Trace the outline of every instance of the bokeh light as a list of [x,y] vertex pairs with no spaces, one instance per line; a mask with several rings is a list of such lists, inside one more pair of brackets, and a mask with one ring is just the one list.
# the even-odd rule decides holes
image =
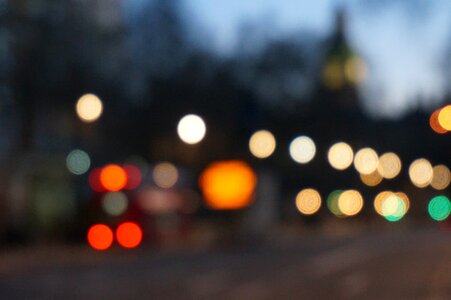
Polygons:
[[379,160],[377,168],[378,173],[384,178],[388,179],[392,179],[399,175],[401,171],[402,165],[401,160],[397,154],[390,152],[389,153],[385,153],[379,157]]
[[354,156],[351,146],[346,143],[342,142],[340,142],[331,146],[328,152],[328,160],[331,166],[336,169],[339,170],[343,170],[348,168],[352,164]]
[[409,168],[409,176],[413,184],[418,187],[421,188],[427,187],[431,182],[433,178],[433,169],[431,164],[427,159],[421,158],[420,158],[411,163],[410,167]]
[[339,60],[337,59],[331,59],[326,65],[324,68],[322,73],[323,81],[326,87],[330,89],[337,89],[341,88],[344,84],[345,80],[341,64]]
[[77,102],[76,107],[76,112],[79,118],[83,121],[87,123],[93,122],[97,120],[101,115],[103,111],[103,104],[101,100],[97,96],[93,94],[86,94],[81,97]]
[[440,125],[438,117],[441,110],[442,109],[436,109],[431,115],[429,121],[430,126],[434,132],[438,133],[439,134],[443,134],[447,132],[447,130],[445,129]]
[[451,105],[447,105],[441,109],[440,110],[438,116],[438,120],[439,124],[442,128],[446,130],[451,131]]
[[206,127],[205,123],[201,117],[193,114],[191,114],[183,117],[179,122],[177,128],[178,135],[180,139],[184,142],[188,144],[196,144],[200,142],[204,137],[206,133]]
[[103,192],[106,190],[105,189],[100,181],[100,176],[102,169],[100,168],[95,168],[91,170],[89,174],[88,181],[89,185],[93,191],[98,192]]
[[211,163],[202,173],[199,179],[199,185],[203,193],[206,204],[210,209],[225,210],[231,210],[244,208],[251,204],[257,180],[255,173],[249,165],[245,162],[232,160],[233,161],[223,161]]
[[362,210],[363,206],[363,198],[360,193],[356,190],[347,190],[342,193],[341,194],[338,199],[338,208],[340,209],[341,213],[347,216],[352,216],[356,215]]
[[137,166],[129,164],[125,165],[123,168],[127,175],[127,182],[125,187],[124,188],[128,190],[132,190],[138,188],[140,185],[142,181],[142,175],[141,171]]
[[398,197],[404,202],[405,206],[406,214],[409,211],[410,207],[410,200],[406,193],[402,192],[397,192],[394,194]]
[[375,171],[370,174],[364,174],[360,173],[359,175],[362,182],[366,185],[372,187],[376,186],[380,183],[381,183],[383,178],[379,173],[378,171]]
[[110,191],[114,191],[112,192],[118,191],[122,189],[126,186],[127,182],[127,174],[123,168],[117,165],[112,164],[106,166],[101,170],[100,177],[100,181],[104,189]]
[[328,208],[332,213],[333,214],[338,217],[342,217],[343,215],[338,206],[338,200],[340,196],[343,192],[343,190],[333,190],[329,195],[327,199],[327,206]]
[[449,199],[445,196],[441,195],[442,196],[437,196],[431,199],[428,205],[428,211],[431,218],[437,221],[442,221],[446,219],[447,219],[451,212],[451,203]]
[[261,130],[254,133],[251,137],[249,141],[249,147],[250,151],[255,157],[263,159],[268,157],[272,155],[275,150],[276,146],[276,141],[274,135],[270,132],[266,130]]
[[91,161],[89,155],[84,151],[76,149],[76,150],[71,151],[68,155],[66,159],[66,164],[69,171],[73,174],[77,175],[81,175],[85,173],[89,170],[91,163]]
[[386,220],[391,221],[389,222],[394,222],[398,221],[402,219],[406,213],[408,208],[405,203],[403,199],[404,198],[399,197],[398,194],[392,193],[390,195],[383,200],[381,210],[382,210],[382,214]]
[[157,164],[154,168],[152,174],[153,180],[156,185],[161,188],[165,188],[166,189],[171,188],[177,183],[178,179],[178,171],[176,167],[172,164],[168,162],[164,162]]
[[121,215],[127,210],[128,204],[128,199],[126,195],[122,192],[108,192],[103,196],[102,201],[102,207],[104,211],[108,214],[112,216],[117,216]]
[[439,190],[443,190],[447,188],[450,184],[451,180],[451,175],[450,171],[448,167],[444,165],[438,165],[433,167],[433,175],[431,183],[431,185],[434,189]]
[[374,149],[370,148],[363,148],[357,152],[354,158],[354,166],[355,168],[359,173],[368,175],[376,171],[378,164],[378,155]]
[[185,204],[185,200],[182,195],[178,191],[167,189],[160,189],[148,186],[140,190],[138,194],[138,204],[142,210],[144,212],[150,215],[163,215],[173,214],[182,210]]
[[97,224],[92,226],[91,226],[88,231],[87,238],[89,245],[93,248],[97,250],[105,250],[109,248],[112,244],[113,242],[113,233],[111,229],[106,225],[102,224]]
[[312,139],[306,136],[299,136],[293,140],[290,144],[289,148],[289,152],[292,159],[297,162],[303,164],[310,162],[314,157],[316,153],[316,148],[315,144]]
[[320,209],[321,205],[321,197],[318,191],[317,191],[313,189],[304,189],[299,192],[296,197],[296,206],[299,212],[300,212],[305,215],[311,215],[315,213]]
[[393,195],[394,193],[390,191],[383,191],[379,193],[378,193],[375,198],[373,203],[375,211],[376,211],[379,215],[384,216],[384,213],[382,209],[382,206],[386,199]]
[[348,81],[354,83],[354,84],[358,84],[364,81],[367,75],[367,70],[365,64],[359,57],[355,56],[352,57],[346,61],[344,68],[345,74]]
[[141,244],[143,235],[142,230],[138,224],[131,222],[125,222],[121,224],[120,224],[116,230],[116,239],[118,243],[122,246],[126,248],[135,248]]

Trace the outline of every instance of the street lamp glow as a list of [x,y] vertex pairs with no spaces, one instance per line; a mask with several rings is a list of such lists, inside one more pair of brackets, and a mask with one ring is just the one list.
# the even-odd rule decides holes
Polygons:
[[450,171],[448,167],[444,165],[438,165],[433,167],[433,177],[431,183],[431,185],[434,189],[439,190],[443,190],[447,188],[450,185],[451,181],[451,175]]
[[299,212],[305,215],[311,215],[315,213],[320,209],[321,205],[321,197],[317,190],[311,189],[304,189],[297,194],[296,199],[296,206]]
[[331,166],[336,169],[338,170],[342,170],[346,169],[352,164],[354,155],[352,149],[348,144],[343,142],[339,142],[330,147],[329,151],[328,152],[328,160]]
[[338,207],[342,214],[346,216],[352,216],[356,215],[362,210],[363,206],[363,200],[362,196],[358,191],[354,190],[347,190],[340,194],[340,195],[338,199]]
[[249,147],[250,151],[255,157],[263,159],[268,157],[272,155],[275,150],[276,146],[276,141],[273,134],[266,130],[259,130],[252,135],[249,142]]
[[194,114],[190,114],[183,117],[179,122],[177,128],[178,135],[180,139],[184,142],[188,144],[196,144],[200,142],[205,136],[206,132],[206,127],[205,123],[202,118]]
[[357,171],[362,174],[368,175],[376,171],[378,164],[379,159],[377,154],[376,151],[371,148],[363,148],[357,152],[354,158],[354,166]]
[[379,158],[379,162],[377,168],[379,174],[383,177],[387,179],[391,179],[396,177],[400,173],[402,165],[401,161],[398,155],[394,154],[396,153],[389,152],[384,154]]
[[289,152],[292,159],[298,163],[305,164],[311,161],[314,157],[316,153],[316,148],[315,144],[312,139],[306,136],[299,136],[293,140],[290,144],[289,148]]
[[102,115],[103,109],[103,104],[101,100],[97,96],[93,94],[85,94],[77,100],[76,108],[76,112],[78,116],[83,122],[90,123],[95,121]]
[[414,185],[420,188],[424,188],[428,186],[432,181],[433,177],[433,169],[431,163],[426,159],[423,158],[415,160],[410,166],[409,169],[409,176],[411,180]]

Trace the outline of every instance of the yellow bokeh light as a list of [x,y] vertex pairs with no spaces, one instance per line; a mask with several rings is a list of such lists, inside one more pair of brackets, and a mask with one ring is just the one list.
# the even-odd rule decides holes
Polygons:
[[297,162],[303,164],[310,162],[314,157],[316,153],[316,148],[315,144],[312,139],[306,136],[299,136],[293,140],[290,144],[289,148],[289,152],[292,159]]
[[376,186],[381,182],[383,178],[379,173],[378,171],[374,171],[373,173],[369,174],[364,174],[360,173],[360,178],[363,183],[368,186],[372,187]]
[[354,166],[355,168],[359,173],[368,175],[376,171],[378,164],[378,155],[374,149],[370,148],[363,148],[357,152],[354,158]]
[[272,155],[275,150],[276,146],[276,141],[273,134],[266,130],[261,130],[254,133],[251,137],[249,143],[249,147],[250,151],[255,157],[260,158],[266,158]]
[[346,169],[352,164],[354,155],[352,149],[348,144],[343,142],[339,142],[331,146],[328,152],[328,160],[331,166],[336,169],[338,170],[342,170]]
[[353,216],[357,214],[362,210],[363,206],[363,198],[360,193],[356,190],[347,190],[342,193],[339,197],[338,202],[338,206],[340,210],[344,215],[349,216]]
[[341,88],[344,84],[345,80],[342,67],[339,60],[335,59],[332,59],[331,61],[327,63],[323,70],[322,77],[323,75],[323,81],[326,87],[330,89],[337,89]]
[[383,191],[376,195],[375,199],[374,200],[374,208],[377,213],[382,216],[384,216],[383,209],[382,211],[382,206],[385,200],[392,195],[393,195],[393,192],[389,191]]
[[321,197],[318,191],[317,191],[313,189],[304,189],[297,194],[296,199],[296,206],[299,211],[300,212],[305,215],[311,215],[315,213],[320,209],[321,205]]
[[199,179],[199,185],[203,193],[205,199],[206,205],[212,209],[223,210],[232,210],[244,208],[250,205],[253,199],[253,195],[257,180],[255,173],[251,167],[246,162],[233,160],[231,161],[221,161],[210,164],[202,173]]
[[167,162],[163,162],[158,164],[154,167],[152,174],[153,179],[156,185],[162,188],[169,189],[167,188],[171,188],[177,183],[178,177],[178,171],[176,167],[172,164]]
[[451,105],[447,105],[441,109],[438,115],[438,120],[441,127],[446,130],[451,131]]
[[388,179],[392,179],[399,175],[400,171],[401,171],[402,165],[401,161],[398,155],[394,154],[396,153],[388,152],[390,153],[385,153],[381,156],[379,158],[378,167],[377,165],[377,170],[382,177]]
[[399,198],[393,193],[392,193],[387,197],[385,198],[382,204],[382,215],[385,216],[396,215],[399,209],[399,204],[400,198]]
[[364,81],[367,75],[367,70],[364,62],[358,57],[354,56],[346,61],[345,65],[345,69],[344,69],[347,80],[355,84],[358,84]]
[[413,184],[418,187],[421,188],[427,187],[431,182],[433,178],[433,169],[431,163],[426,159],[422,158],[416,160],[410,165],[409,170],[409,176]]
[[93,94],[85,94],[77,100],[76,108],[76,112],[79,118],[83,121],[87,123],[93,122],[97,120],[101,115],[103,111],[103,104],[101,100],[97,96]]
[[431,186],[435,189],[439,190],[443,190],[447,188],[450,185],[451,181],[451,175],[450,171],[448,167],[444,165],[438,165],[433,167],[433,177],[431,182]]
[[190,114],[183,117],[179,122],[177,127],[177,131],[179,136],[182,141],[188,144],[196,144],[200,142],[205,137],[206,131],[206,127],[205,123],[202,118],[194,114]]
[[401,199],[404,203],[405,209],[404,215],[409,210],[410,206],[410,200],[408,196],[403,192],[396,192],[395,195]]
[[381,204],[380,210],[380,214],[387,220],[391,222],[395,222],[401,220],[407,212],[410,206],[410,202],[406,194],[401,192],[396,193],[389,193],[387,197],[384,198]]

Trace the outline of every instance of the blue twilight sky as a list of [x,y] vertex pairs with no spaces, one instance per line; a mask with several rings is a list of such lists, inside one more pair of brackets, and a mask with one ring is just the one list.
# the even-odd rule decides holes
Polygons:
[[[321,37],[326,37],[332,30],[334,14],[337,5],[345,3],[348,15],[347,33],[352,46],[366,61],[369,67],[369,78],[362,90],[366,100],[366,107],[376,115],[395,117],[419,105],[438,105],[450,83],[445,81],[443,75],[445,63],[450,63],[449,54],[451,50],[451,0],[426,1],[426,6],[415,6],[404,5],[409,1],[419,3],[423,0],[321,0],[317,1],[302,0],[182,0],[189,15],[194,17],[196,25],[206,33],[213,48],[225,56],[235,50],[238,29],[245,23],[255,24],[262,27],[268,37],[304,31],[309,31]],[[362,3],[382,1],[387,5],[370,7]],[[421,98],[428,99],[428,103],[420,103]],[[148,0],[133,0],[137,3]]]

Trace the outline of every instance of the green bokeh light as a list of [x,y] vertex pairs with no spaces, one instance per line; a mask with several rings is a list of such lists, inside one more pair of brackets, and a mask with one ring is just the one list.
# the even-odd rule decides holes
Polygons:
[[91,163],[91,161],[89,156],[86,152],[77,149],[70,152],[66,159],[66,162],[68,170],[72,173],[76,175],[81,175],[85,173],[89,170]]
[[331,192],[328,197],[327,200],[327,206],[330,211],[336,216],[343,216],[343,215],[338,206],[338,200],[339,196],[343,193],[343,190],[336,190],[332,192]]
[[405,203],[404,202],[400,197],[396,196],[396,209],[397,210],[392,213],[385,216],[384,215],[385,219],[391,222],[396,222],[402,219],[406,213],[407,212],[407,208]]
[[431,218],[437,221],[442,221],[446,219],[450,215],[451,211],[451,204],[449,199],[445,196],[437,196],[433,198],[432,198],[428,205],[428,211]]

